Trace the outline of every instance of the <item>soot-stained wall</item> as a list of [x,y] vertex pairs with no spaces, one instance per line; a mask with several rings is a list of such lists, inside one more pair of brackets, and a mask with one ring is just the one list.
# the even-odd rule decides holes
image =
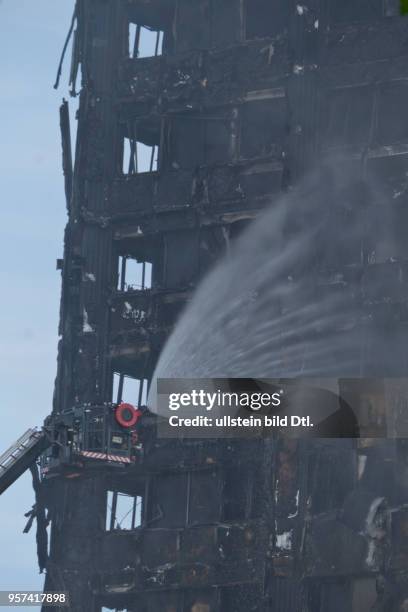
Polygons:
[[[363,201],[368,230],[353,246],[323,263],[322,274],[330,288],[335,280],[359,299],[369,318],[379,316],[396,337],[405,338],[407,319],[406,227],[408,183],[408,23],[394,0],[311,0],[306,3],[284,0],[78,0],[72,75],[82,70],[74,176],[68,172],[67,125],[63,122],[68,220],[62,266],[61,333],[54,410],[114,401],[113,378],[149,381],[163,345],[200,279],[260,211],[298,183],[313,166],[335,153],[355,185],[370,174],[382,185],[373,201]],[[360,440],[159,442],[152,437],[136,465],[123,472],[89,471],[76,478],[59,477],[46,483],[52,534],[46,581],[47,590],[71,590],[73,611],[97,611],[103,607],[141,612],[238,612],[276,610],[284,612],[406,611],[408,603],[407,548],[407,446],[404,440],[383,442],[368,437]],[[142,500],[140,524],[130,529],[106,529],[107,491],[118,491]],[[347,233],[365,196],[355,191],[344,197],[344,206],[330,212],[329,223]],[[406,376],[406,349],[389,350],[389,376]],[[118,267],[123,260],[140,267],[140,276],[119,284]],[[152,57],[144,57],[138,36],[150,35],[159,34]],[[146,266],[152,265],[151,282],[146,281]]]

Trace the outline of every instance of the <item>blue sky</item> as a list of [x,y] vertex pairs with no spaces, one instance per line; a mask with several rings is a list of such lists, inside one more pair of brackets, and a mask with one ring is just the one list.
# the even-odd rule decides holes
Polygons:
[[[63,229],[66,221],[58,110],[62,97],[67,97],[67,64],[59,91],[53,89],[58,62],[73,10],[74,0],[0,0],[0,60],[2,80],[0,96],[0,192],[1,196],[0,221],[0,283],[2,288],[0,304],[0,362],[1,402],[0,454],[30,426],[41,425],[44,417],[50,412],[56,365],[57,332],[60,286],[60,273],[55,270],[55,260],[63,254]],[[38,573],[33,529],[29,535],[21,534],[26,521],[23,515],[34,504],[30,475],[25,475],[0,498],[0,590],[17,589],[41,589],[43,579]]]

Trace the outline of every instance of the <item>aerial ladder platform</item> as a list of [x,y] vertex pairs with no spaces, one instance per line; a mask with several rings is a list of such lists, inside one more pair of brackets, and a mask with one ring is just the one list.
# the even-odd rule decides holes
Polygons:
[[[90,405],[75,407],[64,412],[46,417],[43,428],[30,428],[5,452],[0,455],[0,495],[26,471],[34,466],[37,460],[41,457],[41,476],[45,479],[51,478],[56,473],[70,471],[74,465],[76,471],[85,467],[90,463],[97,464],[106,469],[107,466],[114,468],[130,466],[134,463],[141,450],[136,427],[142,415],[142,411],[125,402],[117,404]],[[52,453],[45,452],[52,447]]]
[[38,458],[52,443],[49,437],[44,431],[34,428],[30,428],[5,452],[0,457],[0,495],[20,477]]

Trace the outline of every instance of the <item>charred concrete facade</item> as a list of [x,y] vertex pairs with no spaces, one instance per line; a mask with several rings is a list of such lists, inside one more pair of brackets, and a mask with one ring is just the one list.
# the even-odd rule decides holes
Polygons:
[[[371,171],[383,180],[387,192],[371,205],[377,231],[335,265],[343,273],[349,264],[359,267],[360,276],[343,277],[341,282],[358,284],[361,300],[393,321],[396,342],[406,342],[407,259],[405,235],[408,185],[408,18],[399,16],[399,3],[392,0],[309,0],[306,5],[290,0],[77,0],[71,83],[74,90],[80,66],[82,74],[75,163],[72,171],[67,104],[61,110],[68,215],[62,271],[61,332],[54,412],[125,400],[142,401],[162,347],[199,280],[257,213],[297,181],[321,158],[334,150],[344,152],[347,166],[358,176]],[[51,542],[47,564],[46,589],[71,591],[71,610],[125,609],[136,612],[239,612],[277,610],[284,612],[406,611],[408,604],[408,512],[406,491],[407,449],[405,442],[375,442],[366,431],[367,439],[329,441],[165,442],[147,437],[134,465],[110,470],[92,468],[62,473],[44,481],[43,488],[51,522]],[[381,250],[382,214],[393,214],[402,230],[393,253]],[[117,521],[118,504],[124,496],[132,501],[131,522],[126,528]],[[156,32],[150,57],[140,57],[141,37]],[[388,376],[404,376],[407,364],[394,363],[390,353]],[[129,397],[128,384],[138,380],[139,397]]]

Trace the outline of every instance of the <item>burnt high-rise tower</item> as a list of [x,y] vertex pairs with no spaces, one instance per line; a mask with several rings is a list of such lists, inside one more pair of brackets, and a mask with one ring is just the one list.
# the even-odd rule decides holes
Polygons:
[[[51,539],[46,568],[46,590],[70,591],[72,611],[94,612],[102,607],[141,612],[330,612],[399,611],[408,610],[408,513],[403,488],[393,489],[396,473],[405,470],[406,454],[403,441],[382,446],[370,440],[321,443],[250,441],[165,442],[125,440],[120,431],[106,434],[104,416],[112,403],[123,401],[143,402],[160,350],[201,277],[225,250],[226,238],[233,239],[265,205],[298,181],[315,162],[336,148],[356,174],[375,173],[384,187],[383,199],[372,206],[380,232],[382,209],[392,210],[400,229],[406,223],[408,155],[408,18],[400,16],[399,0],[311,0],[303,4],[294,0],[76,0],[71,83],[74,90],[80,68],[82,80],[74,170],[71,159],[67,105],[62,105],[61,116],[68,214],[62,270],[61,332],[53,418],[62,431],[43,467],[44,480],[39,497],[49,509]],[[407,242],[402,229],[394,251],[373,259],[364,248],[348,254],[360,271],[369,300],[391,318],[400,343],[407,337],[405,315]],[[129,441],[136,454],[136,463],[117,460]],[[82,460],[68,461],[65,444],[74,450],[82,439]]]

